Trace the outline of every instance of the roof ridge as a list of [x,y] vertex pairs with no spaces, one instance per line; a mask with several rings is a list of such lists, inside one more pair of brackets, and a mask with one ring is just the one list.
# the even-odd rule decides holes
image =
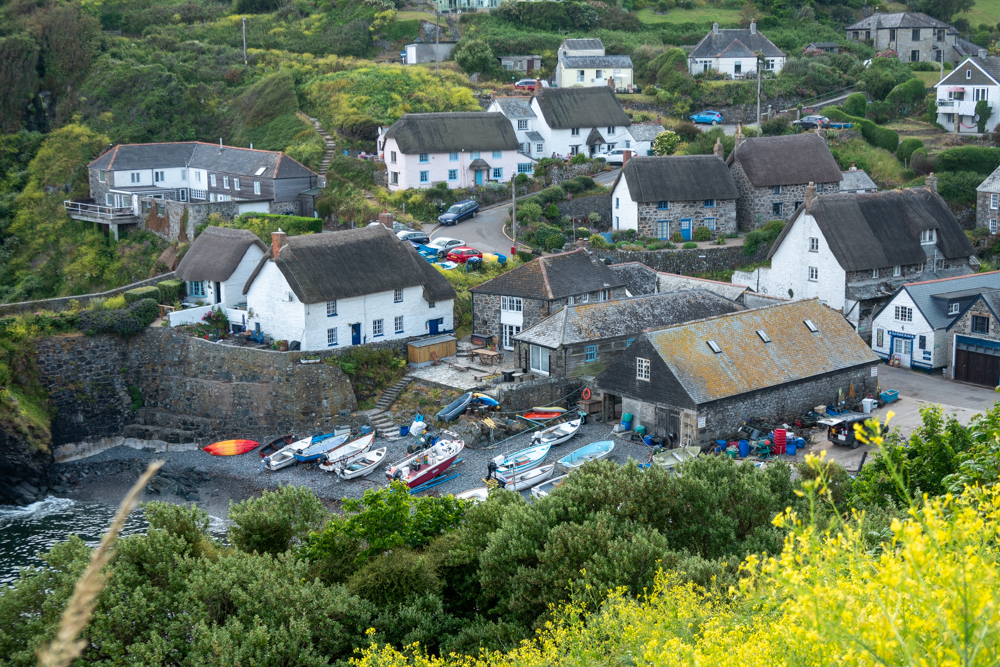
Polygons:
[[550,299],[554,298],[550,283],[547,274],[544,258],[540,256],[539,260],[539,264],[540,270],[548,297]]
[[682,274],[676,274],[668,272],[658,272],[658,274],[684,278],[690,280],[712,283],[730,286],[737,286],[749,289],[749,286],[736,283],[720,281],[690,276],[686,276]]
[[999,269],[994,271],[975,273],[962,276],[956,276],[931,280],[906,283],[902,286],[905,288],[911,286],[921,285],[955,280],[966,279],[974,277],[983,276],[1000,273]]

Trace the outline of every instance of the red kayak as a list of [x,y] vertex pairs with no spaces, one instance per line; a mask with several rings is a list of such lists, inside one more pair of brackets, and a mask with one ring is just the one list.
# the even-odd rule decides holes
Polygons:
[[537,412],[533,411],[522,415],[527,419],[544,421],[558,417],[565,413],[561,412]]
[[207,446],[202,450],[214,456],[228,456],[242,454],[253,450],[260,446],[260,443],[250,440],[241,439],[237,440],[231,440],[221,441]]

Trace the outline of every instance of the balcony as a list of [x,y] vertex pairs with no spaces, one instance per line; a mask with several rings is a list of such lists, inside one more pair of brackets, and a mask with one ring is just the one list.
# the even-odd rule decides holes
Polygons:
[[135,224],[139,222],[139,216],[135,215],[132,207],[113,207],[102,205],[65,200],[64,208],[72,219],[76,220],[106,224]]
[[977,101],[967,100],[956,100],[938,99],[937,104],[938,108],[941,113],[953,113],[965,116],[974,116],[976,112],[975,109]]

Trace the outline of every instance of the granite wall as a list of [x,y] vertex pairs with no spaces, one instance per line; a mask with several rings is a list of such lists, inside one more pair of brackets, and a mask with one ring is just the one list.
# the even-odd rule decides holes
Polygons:
[[[706,208],[703,201],[669,201],[669,209],[658,209],[658,202],[638,202],[638,235],[642,237],[663,238],[667,239],[676,233],[681,233],[681,220],[689,220],[691,224],[691,235],[699,227],[708,225],[706,219],[712,219],[712,239],[737,231],[736,218],[736,200],[716,200],[716,206]],[[660,237],[657,223],[662,220],[667,220],[669,229],[666,236]]]
[[[740,196],[736,202],[737,222],[740,231],[749,231],[759,228],[771,220],[779,219],[787,222],[796,209],[805,199],[806,183],[780,186],[780,192],[775,192],[773,187],[754,187],[739,162],[734,160],[731,166],[731,173]],[[839,183],[831,183],[817,184],[817,194],[839,192]],[[780,215],[775,213],[773,206],[776,202],[782,204]]]
[[588,197],[577,197],[557,204],[560,214],[581,220],[580,226],[590,227],[589,222],[584,222],[593,211],[601,215],[597,228],[603,230],[610,229],[613,217],[611,199],[610,195],[602,194]]
[[506,412],[518,412],[526,410],[534,406],[557,406],[566,407],[570,404],[575,404],[579,397],[579,393],[585,385],[581,380],[560,378],[547,378],[526,382],[501,385],[498,390],[498,400],[502,409]]

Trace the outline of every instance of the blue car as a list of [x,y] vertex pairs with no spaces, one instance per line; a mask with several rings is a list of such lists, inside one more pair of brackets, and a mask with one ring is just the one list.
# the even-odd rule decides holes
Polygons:
[[707,110],[690,116],[690,121],[694,123],[702,123],[714,125],[725,122],[724,121],[722,114],[716,111]]

